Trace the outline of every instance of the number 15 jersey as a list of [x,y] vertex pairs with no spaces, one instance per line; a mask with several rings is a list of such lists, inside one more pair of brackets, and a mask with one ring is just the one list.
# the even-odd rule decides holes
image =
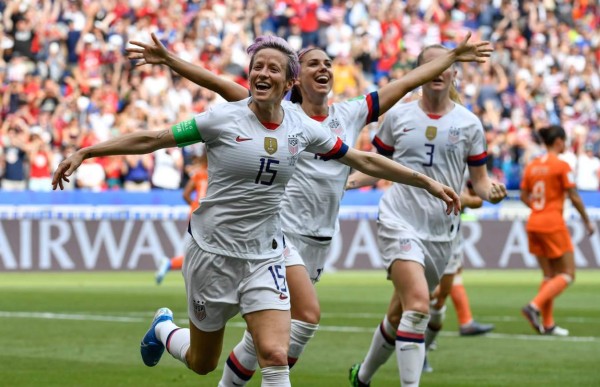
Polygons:
[[295,109],[284,109],[284,118],[280,125],[262,124],[248,106],[250,98],[241,101],[216,105],[206,112],[196,115],[193,122],[186,123],[195,127],[206,146],[208,159],[208,184],[207,193],[200,206],[192,215],[190,224],[192,235],[201,248],[212,253],[246,259],[266,259],[281,255],[283,250],[283,238],[279,213],[285,187],[294,172],[300,153],[306,151],[322,154],[327,158],[338,158],[343,156],[348,148],[342,141],[326,131],[317,123]]
[[[379,153],[393,158],[393,160],[449,186],[458,194],[463,186],[466,165],[480,166],[486,164],[487,156],[483,128],[479,119],[466,108],[458,104],[449,112],[442,116],[427,115],[419,106],[419,101],[396,104],[386,115],[373,142]],[[384,194],[380,202],[379,211],[379,220],[392,227],[410,230],[420,239],[431,241],[452,241],[457,233],[459,217],[445,214],[445,204],[422,189],[395,183]]]

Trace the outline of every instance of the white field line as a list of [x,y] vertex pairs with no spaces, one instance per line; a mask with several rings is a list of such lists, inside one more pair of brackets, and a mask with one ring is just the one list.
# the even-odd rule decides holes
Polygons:
[[[372,319],[379,320],[383,318],[384,314],[380,313],[328,313],[326,312],[321,314],[322,319],[334,318],[361,319]],[[526,320],[520,315],[516,315],[514,316],[486,316],[482,321],[487,323],[496,322],[514,322],[521,323]],[[574,317],[560,317],[560,322],[570,323],[593,324],[600,324],[600,318]],[[146,316],[150,315],[146,312],[130,312],[126,313],[116,312],[109,312],[126,316],[135,316],[137,317]],[[93,315],[93,312],[81,312],[84,313],[89,313]]]
[[[48,312],[22,312],[0,311],[0,318],[17,318],[40,319],[63,320],[90,321],[127,323],[149,323],[151,320],[150,314],[145,317],[111,316],[107,315],[83,314],[54,313]],[[566,337],[514,334],[489,333],[481,337],[492,339],[504,339],[534,341],[552,341],[585,342],[600,342],[600,337],[576,337],[572,336]],[[337,326],[321,325],[318,330],[323,331],[337,333],[359,333],[372,334],[376,327]],[[228,324],[229,327],[241,328],[245,328],[246,324],[242,322],[233,322]],[[457,333],[441,331],[439,335],[450,337],[457,336]],[[184,319],[177,319],[176,323],[182,325],[188,324],[190,320]]]
[[[383,318],[383,314],[367,313],[322,313],[322,318],[337,318],[360,319],[379,319]],[[523,317],[519,316],[485,316],[485,322],[520,322],[525,321]],[[600,324],[600,319],[596,318],[574,317],[560,317],[560,320],[570,323],[593,323]]]

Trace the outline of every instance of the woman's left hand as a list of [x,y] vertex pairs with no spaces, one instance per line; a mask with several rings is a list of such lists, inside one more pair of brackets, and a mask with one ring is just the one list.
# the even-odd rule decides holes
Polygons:
[[505,185],[501,183],[496,182],[492,182],[490,190],[488,196],[488,201],[491,203],[495,204],[499,202],[504,199],[507,195],[507,191]]
[[490,57],[493,49],[489,41],[485,41],[473,43],[468,43],[471,36],[470,31],[463,40],[454,50],[456,56],[455,61],[460,62],[476,62],[483,63]]

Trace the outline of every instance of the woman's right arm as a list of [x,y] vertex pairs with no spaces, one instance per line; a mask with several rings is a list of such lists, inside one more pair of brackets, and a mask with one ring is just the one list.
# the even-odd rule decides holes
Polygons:
[[576,188],[575,187],[568,189],[567,193],[574,206],[579,213],[586,228],[587,234],[590,235],[594,233],[595,228],[588,215],[583,202]]
[[69,177],[81,164],[86,159],[103,156],[121,155],[142,154],[151,153],[159,149],[177,146],[173,132],[170,128],[159,131],[139,131],[131,133],[118,137],[78,150],[60,163],[53,175],[52,184],[54,191],[58,186],[62,191],[63,187],[63,180],[69,182]]
[[153,32],[151,36],[153,44],[150,44],[137,41],[130,41],[130,44],[139,47],[126,47],[129,59],[139,60],[136,64],[137,67],[145,64],[155,64],[166,65],[178,74],[200,86],[215,92],[223,97],[226,101],[238,101],[247,98],[250,92],[244,87],[232,81],[217,75],[199,66],[197,66],[183,60],[167,50]]

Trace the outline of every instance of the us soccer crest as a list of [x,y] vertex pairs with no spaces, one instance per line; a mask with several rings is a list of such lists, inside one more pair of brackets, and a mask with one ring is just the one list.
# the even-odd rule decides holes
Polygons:
[[428,126],[426,129],[425,134],[426,138],[431,141],[436,138],[437,132],[437,127],[433,126]]
[[297,137],[288,137],[288,149],[291,155],[294,156],[298,154],[299,150],[299,141]]
[[401,251],[406,252],[410,251],[412,246],[411,245],[411,240],[409,239],[400,239],[400,247]]
[[455,127],[451,127],[449,130],[448,138],[448,142],[452,144],[456,144],[459,141],[460,137],[460,131],[459,129]]
[[331,131],[338,136],[339,136],[342,134],[343,130],[340,123],[338,119],[334,118],[329,122],[329,124],[328,125]]
[[205,301],[194,300],[194,313],[196,317],[199,321],[201,321],[205,319],[207,315],[206,312]]
[[277,152],[278,147],[277,140],[276,138],[269,137],[265,137],[264,142],[264,148],[267,153],[271,155]]

